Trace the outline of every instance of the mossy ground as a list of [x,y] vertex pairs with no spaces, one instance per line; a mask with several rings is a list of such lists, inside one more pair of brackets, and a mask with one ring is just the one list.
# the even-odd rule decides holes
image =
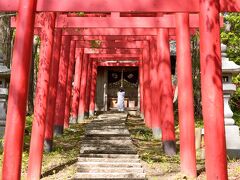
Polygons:
[[[164,155],[162,148],[162,144],[160,140],[154,139],[152,132],[149,128],[145,127],[143,120],[139,117],[129,116],[127,121],[127,125],[131,134],[133,142],[137,148],[139,154],[143,165],[149,179],[164,179],[168,180],[181,179],[191,179],[180,172],[180,165],[179,142],[179,129],[177,121],[175,123],[177,151],[178,152],[175,156],[171,157]],[[240,179],[240,160],[234,159],[228,159],[228,175],[230,180],[236,180]],[[197,163],[197,168],[198,180],[202,180],[206,179],[204,166],[205,160],[202,158],[204,150],[200,149],[196,151]],[[195,119],[195,128],[203,127],[203,123],[202,119]],[[234,119],[236,120],[236,124],[240,123],[240,112],[234,112]]]
[[[137,149],[141,159],[141,161],[147,174],[149,179],[186,179],[188,178],[180,173],[180,158],[178,153],[172,157],[167,156],[163,153],[161,141],[154,139],[151,130],[145,127],[143,120],[139,117],[129,116],[126,124],[131,134],[133,142]],[[42,174],[42,179],[53,180],[62,179],[60,180],[70,179],[74,176],[76,169],[75,163],[79,154],[80,138],[84,133],[84,123],[81,124],[71,125],[70,128],[65,130],[63,136],[54,138],[54,148],[52,153],[43,153]],[[25,179],[27,170],[29,146],[30,141],[31,129],[32,115],[31,117],[27,117],[25,134],[24,139],[24,149],[22,157],[22,179]],[[229,179],[240,179],[240,160],[228,160],[228,169]],[[204,165],[204,161],[201,157],[201,150],[197,150],[197,158],[198,180],[206,179]],[[176,122],[176,130],[177,148],[179,153],[179,133],[178,125]],[[240,112],[236,112],[234,116],[236,124],[240,125]],[[196,127],[203,127],[203,123],[201,119],[196,119]],[[2,165],[2,153],[1,151],[0,160],[0,170]]]
[[[54,137],[53,147],[53,151],[50,153],[43,153],[42,172],[42,179],[62,179],[60,180],[70,179],[74,175],[76,171],[76,167],[74,165],[77,160],[79,154],[80,138],[84,133],[84,123],[82,124],[71,125],[70,128],[66,129],[63,135],[59,137]],[[29,155],[29,148],[31,132],[32,116],[28,116],[26,119],[26,124],[24,140],[24,147],[22,157],[22,179],[26,179],[26,177]],[[0,169],[2,165],[2,154],[1,152],[0,161]]]

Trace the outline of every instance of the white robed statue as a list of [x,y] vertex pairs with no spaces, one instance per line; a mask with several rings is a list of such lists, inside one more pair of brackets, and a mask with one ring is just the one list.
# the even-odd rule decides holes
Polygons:
[[124,102],[125,92],[123,88],[121,87],[118,92],[117,95],[118,96],[117,103],[118,111],[124,111]]

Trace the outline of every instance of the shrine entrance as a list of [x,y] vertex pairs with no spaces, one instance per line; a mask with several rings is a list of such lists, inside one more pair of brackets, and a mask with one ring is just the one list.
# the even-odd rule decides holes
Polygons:
[[[161,129],[162,133],[162,147],[165,153],[171,156],[176,154],[176,144],[172,96],[169,39],[176,39],[178,87],[179,96],[178,101],[180,144],[180,154],[181,170],[184,175],[195,178],[197,176],[195,144],[193,96],[190,33],[191,29],[199,28],[200,42],[200,54],[202,110],[204,125],[204,137],[206,160],[206,173],[207,179],[228,179],[227,172],[226,146],[224,120],[220,39],[220,27],[221,23],[220,12],[240,12],[240,1],[228,0],[184,0],[180,1],[172,0],[165,1],[161,0],[114,0],[92,0],[84,1],[72,0],[71,2],[64,0],[31,0],[27,1],[19,0],[0,0],[0,12],[17,12],[16,31],[15,40],[12,58],[11,75],[4,145],[4,152],[2,174],[3,179],[20,179],[21,175],[22,151],[23,151],[26,108],[32,52],[32,42],[34,33],[41,35],[40,59],[34,109],[34,119],[32,128],[27,179],[40,179],[41,175],[42,160],[44,141],[53,146],[53,131],[62,136],[64,129],[69,127],[69,112],[74,60],[78,62],[75,85],[78,84],[72,93],[76,95],[76,102],[73,106],[77,111],[71,114],[81,122],[84,118],[84,114],[94,110],[94,103],[95,92],[97,92],[97,101],[103,99],[102,108],[107,111],[108,66],[113,64],[104,61],[108,59],[131,58],[140,60],[131,64],[140,67],[141,101],[141,111],[145,121],[145,125],[155,132]],[[80,12],[84,14],[90,12],[89,17],[83,17],[79,13],[74,17],[66,16],[63,12]],[[102,74],[98,74],[97,82],[99,86],[96,89],[96,70],[100,65],[98,73],[103,72],[103,78],[99,79]],[[101,36],[101,43],[93,44],[96,39],[88,36],[97,36]],[[102,49],[94,52],[86,48]],[[92,75],[93,82],[88,79]],[[124,66],[121,62],[118,67]],[[100,68],[106,69],[100,72]],[[132,36],[131,39],[125,36]]]
[[139,68],[137,67],[98,67],[97,86],[96,97],[96,111],[102,111],[117,110],[117,93],[121,85],[124,89],[126,93],[125,98],[125,106],[126,110],[131,111],[135,111],[139,109],[140,104],[139,81]]
[[139,83],[138,68],[134,67],[110,67],[106,70],[108,71],[108,76],[107,97],[107,104],[108,110],[117,110],[117,91],[118,93],[120,87],[123,87],[126,94],[125,95],[125,100],[124,102],[125,106],[125,110],[137,110],[139,106]]

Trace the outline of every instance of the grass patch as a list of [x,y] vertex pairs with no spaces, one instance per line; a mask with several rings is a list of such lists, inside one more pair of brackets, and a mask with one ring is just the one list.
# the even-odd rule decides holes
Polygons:
[[[152,130],[146,127],[142,119],[138,117],[128,116],[126,124],[131,134],[131,137],[135,146],[136,146],[138,153],[142,161],[146,163],[145,169],[149,169],[149,172],[147,172],[149,178],[152,179],[156,178],[159,179],[159,177],[163,177],[170,175],[172,176],[165,179],[185,179],[185,175],[181,174],[180,170],[180,166],[179,143],[179,127],[177,122],[175,128],[176,136],[177,154],[171,157],[164,154],[161,140],[157,140],[153,138]],[[198,169],[202,169],[204,165],[204,161],[201,157],[202,150],[197,150],[197,159]],[[199,124],[196,125],[196,127],[201,127],[201,119],[199,119]]]
[[233,117],[234,121],[235,119],[235,124],[240,127],[240,109],[239,111],[235,111]]
[[[76,161],[78,156],[79,156],[80,144],[79,145],[80,138],[84,133],[84,124],[75,124],[77,125],[72,125],[67,129],[64,130],[64,135],[54,138],[53,145],[53,151],[49,153],[43,153],[42,170],[42,179],[66,179],[70,178],[74,175],[76,171],[76,167],[73,165]],[[29,156],[29,151],[31,134],[32,122],[33,116],[26,116],[26,122],[24,140],[24,145],[22,157],[22,179],[25,179],[27,173],[27,169]],[[2,168],[2,160],[3,156],[1,152],[0,159],[0,168]]]

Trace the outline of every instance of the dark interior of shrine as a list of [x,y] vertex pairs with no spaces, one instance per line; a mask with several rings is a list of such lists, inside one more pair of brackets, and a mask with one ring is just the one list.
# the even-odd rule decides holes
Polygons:
[[[102,67],[98,67],[97,85],[96,98],[96,111],[101,111],[116,110],[117,108],[117,93],[121,85],[124,89],[126,93],[125,98],[125,106],[126,110],[137,110],[139,107],[140,100],[139,102],[140,95],[139,82],[139,68],[137,67],[123,67],[119,66],[111,67],[104,67],[100,66]],[[176,75],[176,56],[172,55],[171,56],[171,71],[172,75]]]
[[120,87],[124,87],[123,88],[126,94],[125,95],[125,102],[124,100],[125,107],[129,110],[135,110],[137,109],[139,100],[138,101],[139,95],[138,91],[139,83],[139,71],[137,67],[109,67],[107,68],[108,80],[108,89],[107,93],[108,99],[108,109],[115,109],[117,106],[117,93]]

